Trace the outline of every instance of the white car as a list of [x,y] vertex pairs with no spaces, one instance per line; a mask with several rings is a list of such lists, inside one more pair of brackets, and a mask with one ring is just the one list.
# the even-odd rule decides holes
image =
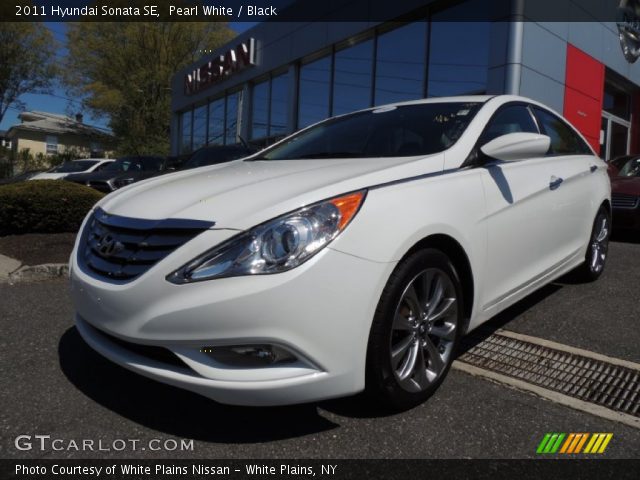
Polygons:
[[71,258],[71,282],[78,331],[95,350],[118,364],[146,376],[226,403],[246,405],[292,404],[348,395],[365,390],[396,408],[408,408],[426,399],[444,379],[461,336],[537,289],[575,268],[587,280],[597,279],[605,266],[610,227],[610,186],[605,165],[578,132],[555,113],[537,102],[515,96],[469,96],[422,100],[374,108],[330,119],[301,131],[252,156],[232,162],[151,179],[106,196],[86,218]]
[[101,170],[103,168],[107,165],[115,161],[114,159],[98,159],[90,158],[88,159],[81,159],[69,161],[51,169],[49,171],[40,173],[30,178],[29,180],[49,180],[62,179],[68,175],[78,173],[88,173]]

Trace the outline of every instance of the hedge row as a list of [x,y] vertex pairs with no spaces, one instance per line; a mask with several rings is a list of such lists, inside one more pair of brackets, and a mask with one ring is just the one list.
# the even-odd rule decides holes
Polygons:
[[79,228],[83,219],[97,201],[104,195],[88,187],[61,180],[35,180],[0,186],[0,235],[32,233],[47,233],[76,232]]

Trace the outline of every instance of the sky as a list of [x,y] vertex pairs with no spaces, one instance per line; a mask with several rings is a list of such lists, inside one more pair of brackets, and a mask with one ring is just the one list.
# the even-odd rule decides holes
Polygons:
[[[26,111],[43,111],[51,113],[73,115],[81,111],[81,106],[78,100],[69,97],[64,88],[58,85],[54,85],[50,94],[25,94],[19,98],[26,104]],[[49,22],[44,24],[51,32],[60,46],[56,53],[56,58],[62,59],[66,54],[66,24],[62,22],[58,23]],[[7,130],[13,125],[20,123],[18,116],[21,111],[11,106],[0,123],[0,130]],[[107,128],[107,118],[95,118],[83,111],[84,115],[84,123],[102,128]],[[238,33],[241,33],[255,25],[255,22],[231,22],[230,27]]]

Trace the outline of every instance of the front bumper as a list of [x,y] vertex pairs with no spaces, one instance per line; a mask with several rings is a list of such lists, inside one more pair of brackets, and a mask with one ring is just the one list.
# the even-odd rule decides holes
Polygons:
[[[327,248],[306,263],[288,272],[278,274],[220,279],[177,286],[165,280],[166,276],[195,255],[199,249],[190,244],[218,242],[234,232],[209,231],[185,245],[138,278],[127,284],[108,283],[80,269],[72,256],[71,269],[72,296],[76,309],[76,323],[81,336],[98,352],[118,364],[148,377],[198,393],[223,403],[246,405],[276,405],[301,403],[352,394],[364,389],[366,351],[372,318],[383,288],[396,263],[373,262]],[[270,344],[284,347],[298,358],[294,363],[248,368],[221,365],[201,351],[204,346]],[[126,346],[126,342],[136,345],[148,345],[166,349],[179,360],[178,364],[157,360]]]

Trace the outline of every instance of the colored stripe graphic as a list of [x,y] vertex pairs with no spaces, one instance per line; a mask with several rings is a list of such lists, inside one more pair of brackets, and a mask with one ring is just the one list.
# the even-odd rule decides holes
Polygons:
[[541,454],[553,454],[557,453],[564,454],[600,454],[604,453],[613,436],[613,433],[571,433],[567,434],[563,433],[551,432],[545,434],[537,448],[536,453]]
[[535,453],[550,454],[559,453],[568,455],[580,453],[591,454],[599,454],[604,453],[613,437],[613,433],[563,433],[551,432],[545,434],[537,448]]
[[576,447],[575,451],[572,453],[576,453],[576,454],[580,453],[589,435],[588,433],[581,433],[582,437],[580,441]]
[[612,433],[598,433],[593,435],[592,439],[589,443],[584,453],[599,454],[604,453],[613,435]]

